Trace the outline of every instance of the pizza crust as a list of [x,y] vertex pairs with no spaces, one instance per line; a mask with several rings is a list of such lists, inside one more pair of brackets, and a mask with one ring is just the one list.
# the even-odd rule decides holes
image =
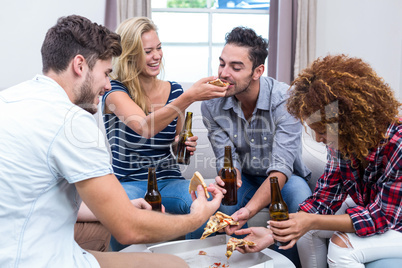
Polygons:
[[206,197],[209,198],[210,196],[208,190],[207,192],[207,187],[203,178],[201,174],[197,171],[196,171],[190,181],[189,188],[189,193],[191,194],[192,191],[197,192],[197,187],[198,185],[202,185],[203,186]]
[[216,86],[225,87],[230,85],[229,83],[225,82],[224,82],[218,78],[216,79],[207,83],[212,84]]
[[233,237],[231,238],[230,238],[227,244],[227,250],[225,255],[227,256],[227,259],[229,259],[233,252],[236,248],[237,247],[246,246],[244,245],[252,246],[256,246],[256,244],[254,242],[245,240],[243,239],[238,239]]

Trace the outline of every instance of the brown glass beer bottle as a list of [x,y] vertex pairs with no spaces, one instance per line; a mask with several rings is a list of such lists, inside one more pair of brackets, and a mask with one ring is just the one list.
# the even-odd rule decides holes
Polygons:
[[148,170],[148,184],[147,191],[144,197],[145,201],[146,201],[152,206],[152,210],[159,211],[163,210],[162,209],[161,200],[161,195],[158,189],[156,177],[155,168],[151,166]]
[[[277,221],[282,221],[287,220],[289,219],[288,208],[282,197],[277,177],[270,177],[271,197],[271,204],[269,208],[270,216],[272,220]],[[278,241],[275,240],[275,245],[279,246],[283,246],[288,245],[290,241],[286,242],[282,242]]]
[[224,198],[222,200],[222,204],[225,205],[231,206],[232,205],[236,205],[237,203],[237,175],[236,171],[233,166],[231,148],[231,146],[225,146],[224,165],[222,169],[220,171],[220,176],[224,182],[225,183],[224,187],[226,190],[226,194],[224,194]]
[[185,142],[188,138],[193,136],[193,133],[191,132],[192,124],[192,117],[193,113],[191,112],[187,112],[186,114],[185,123],[179,137],[179,139],[177,151],[177,161],[180,165],[181,164],[189,165],[190,161],[190,151],[187,151]]

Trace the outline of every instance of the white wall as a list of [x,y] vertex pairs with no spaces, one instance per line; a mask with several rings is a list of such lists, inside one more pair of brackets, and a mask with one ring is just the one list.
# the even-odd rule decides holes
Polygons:
[[382,76],[395,92],[396,96],[402,101],[402,1],[397,0],[318,0],[317,13],[317,56],[324,56],[328,54],[342,53],[361,58],[370,64],[380,76]]
[[84,16],[97,23],[104,24],[105,10],[105,0],[6,0],[2,0],[0,10],[0,28],[1,32],[0,55],[0,90],[6,88],[23,81],[33,78],[37,73],[41,73],[42,67],[40,49],[46,33],[48,29],[54,25],[59,17],[75,14]]
[[[331,53],[344,53],[362,58],[373,66],[376,71],[391,85],[402,102],[402,0],[318,0],[317,21],[317,56],[322,56]],[[100,24],[104,24],[105,0],[3,0],[0,9],[0,28],[2,35],[0,46],[0,72],[1,76],[0,83],[0,90],[31,78],[36,74],[41,72],[42,65],[41,61],[40,48],[47,30],[56,23],[58,17],[73,14],[82,15]]]

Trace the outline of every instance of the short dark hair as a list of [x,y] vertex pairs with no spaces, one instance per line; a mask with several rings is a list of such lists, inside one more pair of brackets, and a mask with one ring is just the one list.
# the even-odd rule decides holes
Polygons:
[[253,70],[260,65],[265,63],[265,61],[268,55],[268,41],[261,36],[258,36],[253,29],[245,27],[234,27],[231,32],[227,33],[225,39],[227,44],[233,44],[237,46],[249,48],[249,58],[253,63]]
[[59,18],[55,26],[49,29],[47,33],[41,49],[43,66],[42,71],[46,73],[51,70],[59,73],[65,70],[72,59],[79,54],[85,58],[90,69],[92,69],[97,60],[106,60],[120,55],[122,51],[120,43],[120,36],[112,32],[105,27],[92,22],[88,19],[84,17],[76,15]]

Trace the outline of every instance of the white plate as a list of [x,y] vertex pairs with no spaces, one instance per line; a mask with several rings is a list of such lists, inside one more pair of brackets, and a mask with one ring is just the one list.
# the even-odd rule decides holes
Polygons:
[[[152,246],[148,248],[151,252],[172,254],[180,257],[185,260],[188,265],[192,268],[210,268],[214,267],[243,268],[249,267],[256,268],[274,268],[272,258],[261,252],[254,253],[242,254],[238,251],[234,251],[231,257],[227,261],[226,252],[226,244],[230,237],[226,235],[218,235],[216,236],[207,238],[202,240],[198,239],[177,241],[169,242]],[[205,251],[207,255],[199,255],[200,250]]]

